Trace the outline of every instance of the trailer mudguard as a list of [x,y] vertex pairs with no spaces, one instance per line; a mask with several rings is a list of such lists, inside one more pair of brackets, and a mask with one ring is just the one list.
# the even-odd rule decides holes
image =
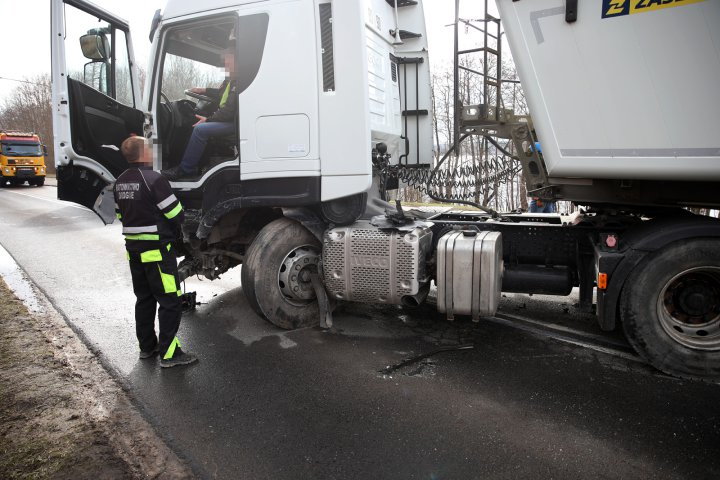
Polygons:
[[[622,258],[607,263],[616,265],[613,270],[602,272],[608,274],[608,289],[597,291],[597,315],[599,324],[602,330],[610,331],[615,329],[618,303],[626,281],[634,269],[641,265],[647,255],[663,248],[673,243],[693,238],[710,237],[720,237],[720,220],[709,217],[688,214],[687,216],[659,218],[645,222],[625,232],[620,238],[620,251],[609,255],[621,255]],[[607,252],[600,252],[596,243],[596,262],[598,257],[607,256]]]

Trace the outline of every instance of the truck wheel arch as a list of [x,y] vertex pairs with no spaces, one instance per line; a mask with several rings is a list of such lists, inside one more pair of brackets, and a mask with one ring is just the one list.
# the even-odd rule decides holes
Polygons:
[[607,289],[604,293],[602,306],[598,305],[598,321],[602,329],[606,331],[614,330],[617,324],[616,320],[619,314],[620,299],[627,280],[635,269],[641,267],[651,253],[667,247],[674,243],[696,238],[720,238],[720,221],[709,217],[695,215],[679,218],[675,217],[648,221],[646,225],[642,225],[628,231],[624,239],[630,245],[624,257],[611,274]]
[[219,203],[202,216],[196,232],[197,239],[206,240],[210,237],[212,230],[221,220],[229,215],[236,215],[240,213],[244,216],[254,211],[256,220],[255,225],[258,232],[266,225],[283,216],[297,221],[312,233],[322,243],[322,237],[327,225],[312,209],[307,207],[277,208],[266,207],[258,208],[249,208],[242,205],[242,199],[238,198]]

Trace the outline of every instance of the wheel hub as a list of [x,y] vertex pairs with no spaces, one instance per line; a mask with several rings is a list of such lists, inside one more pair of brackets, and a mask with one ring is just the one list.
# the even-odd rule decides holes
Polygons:
[[312,246],[301,246],[293,250],[286,256],[281,265],[278,274],[278,284],[282,293],[290,303],[297,305],[303,305],[314,301],[316,297],[312,284],[310,275],[317,270],[320,258],[318,253]]
[[720,350],[720,267],[699,267],[680,273],[667,282],[658,299],[658,315],[663,328],[669,336],[679,343],[687,347],[702,350]]

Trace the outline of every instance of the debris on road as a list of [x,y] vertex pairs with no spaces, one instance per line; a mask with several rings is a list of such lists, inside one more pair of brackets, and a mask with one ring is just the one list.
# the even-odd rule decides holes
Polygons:
[[134,408],[121,388],[103,368],[94,356],[51,307],[46,314],[30,313],[0,278],[0,479],[78,478],[117,479],[151,478],[156,479],[193,479],[191,472],[164,443]]
[[396,364],[388,366],[380,370],[381,374],[388,375],[408,365],[418,362],[436,354],[444,352],[453,351],[473,349],[475,344],[461,344],[457,345],[440,347],[429,352],[424,353],[411,358],[406,359]]

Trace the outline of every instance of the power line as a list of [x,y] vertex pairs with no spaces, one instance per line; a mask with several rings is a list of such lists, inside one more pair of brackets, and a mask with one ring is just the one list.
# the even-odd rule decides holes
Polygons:
[[17,82],[43,86],[45,84],[24,80],[16,79],[5,77],[0,76],[0,80],[5,80]]

